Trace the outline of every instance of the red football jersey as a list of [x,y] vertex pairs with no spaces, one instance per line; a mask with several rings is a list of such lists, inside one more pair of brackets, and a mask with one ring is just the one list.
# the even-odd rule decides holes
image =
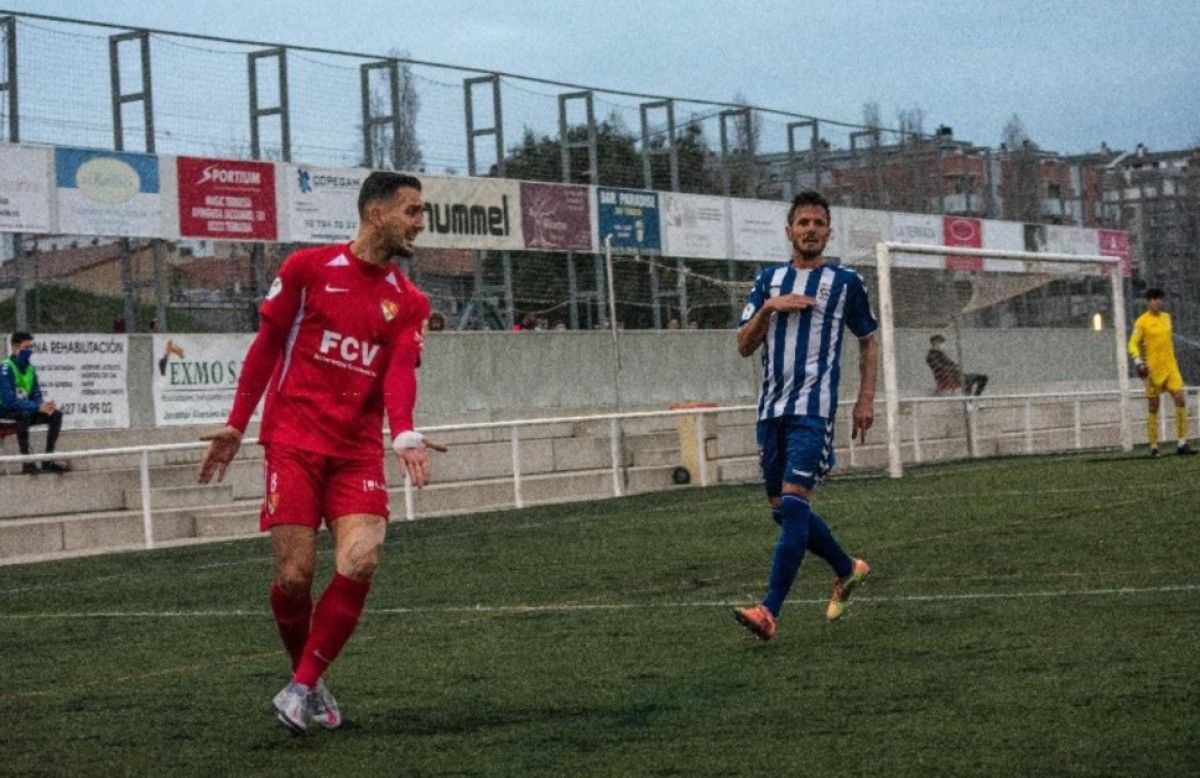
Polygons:
[[[352,254],[349,243],[299,250],[285,260],[260,309],[263,331],[287,335],[273,363],[260,432],[260,440],[337,457],[376,457],[381,455],[383,414],[386,407],[393,435],[412,429],[412,407],[415,400],[415,368],[419,364],[424,324],[431,312],[427,298],[396,266],[377,267]],[[259,397],[243,397],[242,384],[229,423],[243,429]],[[253,371],[254,345],[247,357],[245,371]]]

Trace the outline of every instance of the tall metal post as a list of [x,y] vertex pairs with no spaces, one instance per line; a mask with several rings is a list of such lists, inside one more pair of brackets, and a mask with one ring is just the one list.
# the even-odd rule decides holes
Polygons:
[[7,128],[7,142],[17,143],[19,139],[19,114],[16,30],[16,18],[11,16],[0,17],[0,31],[3,35],[5,43],[5,69],[6,77],[4,81],[0,82],[0,92],[4,93],[6,98],[8,119]]
[[[657,189],[653,172],[652,157],[667,155],[671,191],[679,192],[680,186],[674,105],[674,100],[668,99],[659,101],[645,102],[640,105],[640,116],[644,187],[649,190]],[[655,330],[662,327],[661,303],[665,299],[675,299],[680,303],[682,321],[687,320],[686,289],[681,290],[679,283],[673,291],[663,291],[660,284],[657,268],[652,257],[649,267],[649,274],[653,324]],[[666,130],[665,143],[656,146],[651,140],[649,112],[660,109],[664,110]],[[676,258],[676,269],[681,282],[684,278],[683,258]]]
[[808,167],[813,171],[814,188],[820,189],[819,147],[818,124],[816,119],[792,122],[787,125],[789,179],[790,189],[788,193],[788,199],[795,196],[796,192],[800,158],[797,152],[796,130],[808,129],[811,134],[811,140],[808,158]]
[[[732,196],[731,187],[732,187],[730,166],[732,151],[730,144],[727,123],[730,119],[742,122],[743,137],[750,138],[753,132],[751,108],[746,107],[735,109],[722,110],[719,115],[719,128],[723,195]],[[750,196],[755,196],[756,162],[754,155],[755,150],[749,148],[740,150],[747,160],[748,186]]]
[[[575,183],[573,164],[574,150],[587,150],[588,166],[584,174],[586,184],[595,185],[598,181],[598,163],[597,136],[594,112],[594,100],[592,91],[563,93],[558,97],[559,115],[559,137],[563,183]],[[588,304],[593,299],[602,306],[598,285],[596,294],[580,293],[575,253],[569,251],[566,256],[568,275],[569,314],[571,329],[577,329],[581,326],[580,303]],[[570,101],[582,101],[585,109],[586,137],[583,141],[572,140],[570,132],[571,126],[568,115]]]
[[[653,177],[652,156],[666,155],[668,159],[670,184],[671,191],[680,191],[680,185],[674,104],[672,99],[640,103],[640,115],[644,184],[646,189],[657,189]],[[664,144],[657,146],[651,141],[651,134],[649,126],[649,112],[662,108],[665,112],[666,131]]]
[[[402,136],[400,102],[400,73],[398,60],[391,58],[360,65],[363,139],[363,166],[369,168],[384,167],[382,149],[375,148],[374,128],[383,126],[391,128],[390,168],[394,170],[401,168],[401,142]],[[371,74],[376,71],[382,71],[386,78],[389,104],[389,114],[375,114],[380,108],[372,103],[372,94],[370,84]]]
[[[498,73],[463,79],[468,165],[468,176],[491,175],[503,177],[505,173],[502,106],[501,99],[501,81]],[[479,251],[476,255],[477,275],[478,282],[468,308],[470,312],[478,310],[481,323],[484,309],[493,305],[490,301],[495,294],[502,294],[505,302],[505,310],[502,315],[497,312],[497,318],[511,329],[515,321],[514,295],[512,285],[512,257],[509,251],[501,252],[503,282],[501,286],[483,285],[482,265],[487,252]],[[488,127],[477,127],[474,107],[475,87],[479,85],[490,85],[492,102],[492,125]],[[475,139],[493,135],[496,162],[493,169],[480,174]]]
[[[477,167],[476,138],[490,135],[494,136],[496,161],[495,175],[503,177],[505,172],[503,130],[500,84],[500,76],[496,74],[463,79],[464,92],[468,163],[468,175],[473,176],[480,175]],[[485,84],[490,85],[492,94],[493,122],[492,127],[476,127],[474,112],[474,86]]]
[[120,243],[121,250],[120,261],[120,269],[123,292],[125,331],[131,333],[137,331],[138,324],[137,317],[137,300],[131,241],[127,238],[121,238]]
[[151,242],[153,265],[153,278],[155,294],[157,332],[169,332],[166,303],[169,295],[165,270],[166,256],[166,246],[165,241],[157,239]]
[[[280,139],[282,160],[287,162],[291,162],[290,131],[290,115],[288,89],[286,49],[281,46],[248,54],[251,145],[251,155],[253,159],[262,159],[260,122],[265,116],[280,116]],[[258,88],[258,72],[259,60],[275,58],[277,62],[277,76],[278,100],[274,106],[263,107]]]
[[[123,108],[125,104],[141,102],[143,111],[144,147],[145,153],[154,153],[155,147],[149,33],[145,30],[137,30],[109,37],[110,75],[114,138],[114,148],[119,151],[125,149]],[[121,44],[127,41],[137,41],[139,45],[140,63],[140,90],[123,94],[121,83]]]
[[[719,115],[719,130],[720,140],[722,185],[723,193],[727,197],[732,196],[732,187],[730,166],[731,152],[727,123],[729,119],[741,120],[744,137],[751,138],[753,128],[750,108],[745,108],[722,110]],[[729,287],[729,300],[731,321],[736,321],[739,308],[739,302],[733,283],[737,281],[737,269],[735,261],[731,259],[727,263],[727,277],[731,283]],[[750,197],[757,194],[755,184],[756,162],[753,149],[742,149],[748,161],[748,183]]]
[[[5,130],[7,143],[19,143],[19,116],[17,56],[16,35],[16,19],[12,16],[0,17],[0,32],[4,36],[5,80],[0,83],[0,91],[6,96],[8,121]],[[29,329],[26,303],[26,292],[24,280],[25,266],[22,235],[18,233],[11,233],[11,261],[13,262],[15,322],[17,329],[24,330]]]

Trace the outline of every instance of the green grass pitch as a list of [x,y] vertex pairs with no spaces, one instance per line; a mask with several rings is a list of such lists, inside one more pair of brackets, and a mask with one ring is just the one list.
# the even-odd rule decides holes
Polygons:
[[[1200,767],[1200,482],[1196,463],[1167,456],[1156,462],[1096,456],[999,460],[914,469],[900,482],[874,478],[831,480],[813,502],[849,550],[870,560],[874,573],[841,623],[823,621],[831,574],[821,559],[807,557],[774,641],[759,644],[733,622],[731,607],[760,597],[776,532],[756,487],[717,488],[391,525],[386,555],[359,631],[327,676],[348,720],[341,730],[294,738],[273,720],[268,701],[286,680],[285,660],[265,602],[271,560],[265,539],[0,568],[0,774],[11,775],[596,775],[804,774],[809,775],[1196,775]],[[328,551],[319,559],[318,592],[331,572]]]

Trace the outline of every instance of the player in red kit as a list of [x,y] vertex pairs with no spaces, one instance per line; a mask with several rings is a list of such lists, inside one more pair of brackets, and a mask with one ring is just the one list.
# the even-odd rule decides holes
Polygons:
[[[285,260],[260,309],[261,324],[239,377],[236,398],[225,427],[201,437],[211,442],[200,465],[199,482],[219,481],[240,447],[241,437],[265,389],[267,397],[259,436],[264,449],[265,496],[259,526],[271,534],[276,567],[268,598],[284,644],[292,660],[292,680],[272,701],[279,721],[294,732],[303,733],[310,721],[332,730],[342,723],[339,707],[321,678],[354,631],[364,605],[385,536],[388,507],[383,458],[382,423],[386,411],[396,454],[415,487],[428,483],[427,449],[446,450],[413,430],[413,416],[424,323],[431,311],[426,296],[391,262],[394,256],[411,256],[414,238],[424,229],[421,183],[413,176],[377,171],[365,179],[358,198],[360,227],[352,243],[298,250]],[[314,606],[311,595],[318,531],[322,518],[328,523],[335,547],[335,576]]]

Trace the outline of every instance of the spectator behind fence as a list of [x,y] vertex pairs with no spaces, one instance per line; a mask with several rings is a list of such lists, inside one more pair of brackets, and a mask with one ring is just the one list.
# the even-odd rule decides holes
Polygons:
[[948,395],[960,392],[967,395],[978,396],[982,393],[988,382],[988,376],[974,373],[964,375],[959,365],[948,357],[941,348],[946,339],[940,335],[933,335],[930,340],[930,349],[926,357],[926,362],[933,374],[937,395]]
[[[45,452],[53,454],[62,424],[62,414],[53,401],[45,399],[38,382],[35,367],[31,364],[33,337],[29,332],[14,332],[11,337],[11,355],[0,364],[0,417],[14,421],[17,426],[17,436],[20,453],[24,455],[30,454],[29,430],[32,425],[46,424],[48,428]],[[41,462],[41,467],[31,461],[22,465],[22,473],[34,475],[40,472],[63,473],[69,470],[67,466],[58,462],[48,460]]]

